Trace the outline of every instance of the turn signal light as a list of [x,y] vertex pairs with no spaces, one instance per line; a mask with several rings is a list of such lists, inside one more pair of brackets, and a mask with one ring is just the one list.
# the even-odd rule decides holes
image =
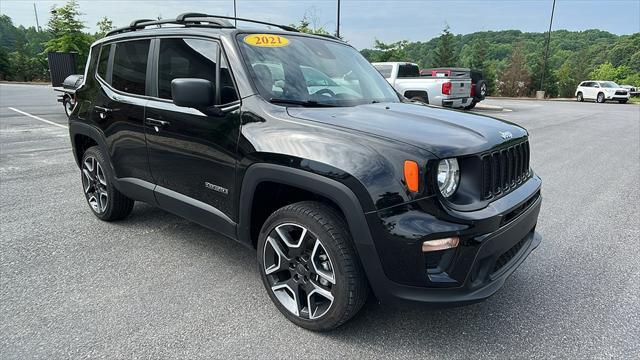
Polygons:
[[404,163],[404,178],[407,188],[412,192],[418,192],[419,186],[419,170],[418,165],[415,161],[407,160]]
[[422,247],[422,252],[430,252],[444,250],[448,249],[455,248],[459,245],[459,237],[455,236],[457,237],[452,237],[427,241],[423,242]]

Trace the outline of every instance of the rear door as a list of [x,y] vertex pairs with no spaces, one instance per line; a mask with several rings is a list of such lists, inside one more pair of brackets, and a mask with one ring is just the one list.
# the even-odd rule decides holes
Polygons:
[[[227,232],[234,216],[232,199],[235,195],[235,170],[237,158],[236,149],[240,126],[240,107],[234,83],[218,42],[211,39],[199,38],[159,38],[155,40],[156,57],[154,61],[152,97],[147,104],[145,125],[151,174],[156,184],[156,199],[163,208],[210,227]],[[177,78],[197,78],[209,80],[216,85],[216,106],[224,110],[220,116],[211,116],[192,108],[178,107],[172,103],[171,81]]]
[[147,76],[151,41],[146,39],[124,41],[101,46],[98,65],[95,75],[99,85],[91,116],[93,121],[103,130],[116,177],[120,179],[138,179],[150,182],[151,178],[147,161],[147,155],[144,126],[144,111],[146,102],[147,86]]

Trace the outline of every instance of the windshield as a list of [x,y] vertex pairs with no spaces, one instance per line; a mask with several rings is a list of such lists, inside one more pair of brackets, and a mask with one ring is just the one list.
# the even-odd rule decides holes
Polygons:
[[366,59],[350,46],[326,40],[293,35],[253,34],[239,34],[238,41],[242,55],[259,93],[264,98],[269,101],[291,105],[297,102],[306,106],[352,106],[376,102],[398,102],[399,98],[393,89]]
[[607,82],[602,82],[600,83],[603,88],[619,88],[619,85],[615,83],[610,81],[605,81]]

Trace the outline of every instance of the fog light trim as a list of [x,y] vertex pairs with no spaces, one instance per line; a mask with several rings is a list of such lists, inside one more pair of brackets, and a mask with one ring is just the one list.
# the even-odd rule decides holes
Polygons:
[[422,247],[422,252],[431,252],[445,250],[455,248],[459,245],[459,237],[455,236],[441,239],[431,240],[423,242]]

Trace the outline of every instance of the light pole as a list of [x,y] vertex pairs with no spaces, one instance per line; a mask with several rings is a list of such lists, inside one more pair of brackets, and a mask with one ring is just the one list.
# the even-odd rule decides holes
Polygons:
[[555,8],[556,0],[553,0],[552,10],[551,15],[549,29],[547,39],[545,54],[544,58],[540,83],[540,89],[542,92],[543,88],[544,80],[548,58],[549,49],[551,32],[554,14]]
[[336,33],[336,37],[340,38],[340,12],[341,4],[340,0],[337,0],[337,20]]
[[236,28],[237,26],[237,7],[236,0],[233,1],[234,9],[234,24]]

